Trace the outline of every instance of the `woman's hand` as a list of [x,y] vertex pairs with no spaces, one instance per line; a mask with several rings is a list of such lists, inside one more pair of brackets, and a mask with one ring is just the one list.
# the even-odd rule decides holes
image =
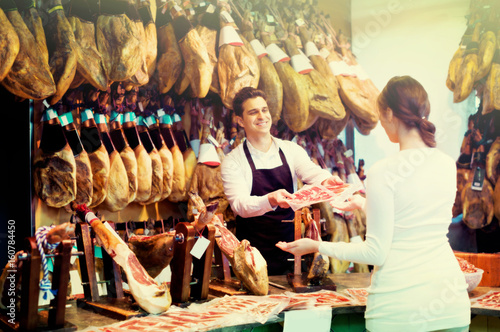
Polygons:
[[278,206],[282,208],[289,208],[290,206],[287,200],[289,199],[293,199],[294,196],[284,189],[279,189],[279,190],[272,192],[267,195],[269,202],[273,208],[277,207]]
[[365,202],[365,198],[363,196],[356,194],[351,197],[345,202],[341,202],[331,201],[330,204],[333,207],[343,211],[352,211],[358,209],[362,209],[363,207]]
[[338,176],[334,175],[321,182],[321,185],[326,186],[336,186],[344,184],[344,182]]
[[294,255],[303,255],[317,252],[319,247],[320,242],[313,240],[309,238],[303,238],[289,243],[283,242],[278,242],[276,245],[277,247]]

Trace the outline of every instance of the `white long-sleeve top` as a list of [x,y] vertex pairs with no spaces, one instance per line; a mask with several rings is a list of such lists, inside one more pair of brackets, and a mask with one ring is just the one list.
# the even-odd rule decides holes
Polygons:
[[354,243],[339,243],[321,242],[319,249],[320,253],[343,260],[375,265],[374,272],[372,276],[365,316],[367,329],[371,331],[427,331],[464,326],[470,324],[470,303],[466,289],[467,285],[446,236],[452,219],[452,208],[456,192],[456,167],[454,161],[448,156],[436,149],[428,148],[402,150],[394,156],[378,162],[369,169],[365,183],[366,187],[366,204],[367,230],[364,242]]
[[[251,168],[246,158],[242,143],[227,155],[222,162],[221,169],[224,191],[232,209],[238,215],[245,218],[263,215],[267,212],[273,210],[268,200],[267,195],[261,196],[257,196],[251,195],[252,183],[253,178]],[[282,162],[279,153],[280,147],[283,152],[292,174],[293,186],[295,192],[297,189],[297,179],[301,179],[304,183],[311,184],[319,183],[331,176],[331,174],[314,163],[303,148],[294,142],[283,140],[273,137],[273,142],[270,148],[267,152],[260,151],[253,147],[247,139],[248,148],[254,162],[256,169],[270,169],[281,166]]]

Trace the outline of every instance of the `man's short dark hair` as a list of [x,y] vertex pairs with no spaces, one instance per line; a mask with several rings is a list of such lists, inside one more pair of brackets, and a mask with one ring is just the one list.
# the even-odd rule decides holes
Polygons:
[[267,99],[266,95],[262,90],[256,89],[252,87],[245,87],[236,93],[236,94],[233,100],[233,111],[236,113],[234,114],[241,117],[243,112],[242,104],[247,100],[252,98],[261,97],[265,100],[267,101]]

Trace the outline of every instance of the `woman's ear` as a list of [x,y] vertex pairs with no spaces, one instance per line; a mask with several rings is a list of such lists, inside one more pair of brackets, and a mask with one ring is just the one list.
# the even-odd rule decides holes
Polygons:
[[393,116],[393,112],[391,108],[386,108],[388,109],[384,112],[384,116],[387,122],[392,123],[394,115]]

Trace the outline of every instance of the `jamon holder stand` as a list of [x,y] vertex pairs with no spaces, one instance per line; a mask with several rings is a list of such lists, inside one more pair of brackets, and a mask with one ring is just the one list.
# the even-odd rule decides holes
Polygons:
[[[336,290],[336,286],[330,278],[325,277],[320,280],[318,284],[311,284],[307,278],[308,272],[302,272],[301,265],[302,267],[302,256],[298,255],[294,255],[294,273],[287,274],[287,279],[294,292],[301,293],[312,292],[322,290]],[[283,222],[294,222],[294,239],[297,240],[301,238],[302,209],[295,211],[294,220],[283,220]],[[317,228],[320,229],[320,209],[312,209],[313,221],[317,223]]]
[[0,328],[4,331],[14,331],[18,332],[31,331],[55,331],[60,332],[73,331],[77,330],[77,326],[65,321],[66,298],[69,279],[69,274],[72,245],[72,240],[64,240],[56,247],[54,255],[46,255],[46,257],[54,257],[54,265],[52,277],[52,290],[57,291],[55,298],[51,300],[48,309],[38,306],[39,301],[41,258],[37,245],[35,237],[30,237],[25,239],[25,253],[20,255],[18,259],[23,261],[20,273],[21,277],[20,312],[16,312],[15,324],[11,324],[9,321],[12,317],[0,312]]

